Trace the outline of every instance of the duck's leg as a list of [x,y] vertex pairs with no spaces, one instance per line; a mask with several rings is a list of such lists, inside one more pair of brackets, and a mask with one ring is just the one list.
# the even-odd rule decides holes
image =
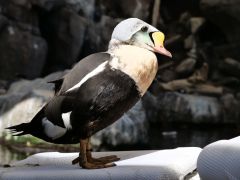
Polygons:
[[102,164],[108,163],[120,160],[120,158],[119,158],[115,155],[107,156],[99,158],[93,158],[92,155],[92,149],[90,141],[90,139],[89,137],[87,144],[87,157],[88,161],[93,163]]
[[79,165],[83,168],[88,169],[92,169],[105,168],[115,166],[115,164],[113,163],[99,163],[89,162],[88,158],[87,157],[87,149],[88,139],[80,139],[80,152],[79,157],[73,160],[72,163],[74,164],[79,163]]

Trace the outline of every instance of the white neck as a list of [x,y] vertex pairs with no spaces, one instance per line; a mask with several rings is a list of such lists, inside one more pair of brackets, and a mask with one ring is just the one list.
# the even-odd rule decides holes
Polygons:
[[108,46],[108,51],[107,52],[111,53],[117,49],[118,48],[120,47],[118,46],[125,45],[125,43],[123,43],[123,42],[116,39],[111,39]]
[[111,43],[110,41],[111,46],[108,51],[113,57],[114,58],[110,61],[110,65],[115,69],[118,69],[130,76],[135,82],[138,87],[138,89],[142,95],[144,94],[152,82],[157,72],[158,66],[157,59],[154,53],[146,49],[135,46],[129,45],[120,44],[120,43],[116,41],[112,41]]

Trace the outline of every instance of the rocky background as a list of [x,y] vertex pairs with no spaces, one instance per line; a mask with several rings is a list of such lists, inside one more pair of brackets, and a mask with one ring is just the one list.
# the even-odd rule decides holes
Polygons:
[[118,122],[95,136],[92,141],[99,149],[122,149],[161,148],[183,146],[204,146],[213,141],[238,135],[240,119],[240,2],[236,0],[186,0],[182,1],[176,0],[87,0],[0,0],[0,134],[8,139],[9,137],[3,129],[7,126],[31,120],[34,115],[49,99],[53,95],[52,86],[46,82],[61,76],[78,61],[82,58],[92,53],[106,50],[114,26],[123,19],[130,17],[137,17],[155,25],[166,34],[166,47],[172,52],[174,61],[170,61],[159,56],[162,62],[157,77],[146,96]]

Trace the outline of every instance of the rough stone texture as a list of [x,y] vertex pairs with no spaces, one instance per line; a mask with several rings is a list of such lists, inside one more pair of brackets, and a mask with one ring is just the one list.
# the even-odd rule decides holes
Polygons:
[[229,57],[233,58],[240,59],[240,56],[238,50],[240,47],[240,37],[239,33],[240,29],[240,1],[236,0],[230,0],[232,1],[224,0],[215,0],[211,1],[205,0],[201,0],[200,6],[202,10],[203,13],[208,21],[212,23],[216,27],[215,31],[210,32],[208,28],[209,33],[211,33],[206,36],[212,39],[211,36],[214,37],[215,41],[220,41],[224,42],[221,44],[217,43],[214,47],[213,45],[214,54],[218,56],[216,57],[223,58]]
[[47,45],[45,40],[38,36],[36,36],[27,31],[24,31],[15,26],[9,25],[4,28],[0,34],[0,55],[1,53],[0,62],[0,79],[13,79],[17,76],[20,76],[32,79],[37,77],[41,75],[42,70],[45,63],[45,59],[47,51]]
[[202,10],[207,17],[212,23],[217,25],[224,33],[229,41],[230,42],[238,41],[240,40],[240,36],[238,32],[240,31],[240,2],[237,0],[230,0],[232,1],[226,0],[210,0],[212,1],[206,0],[201,0],[201,3],[200,3]]
[[86,24],[86,20],[80,16],[70,8],[64,7],[53,11],[46,15],[47,20],[44,22],[42,30],[43,35],[47,40],[49,45],[48,58],[47,68],[50,68],[50,72],[54,70],[58,70],[59,66],[62,69],[66,68],[70,68],[74,63],[78,61],[78,57],[82,46],[85,33]]
[[227,122],[237,122],[235,123],[240,124],[240,118],[239,120],[240,114],[240,110],[239,112],[240,106],[240,101],[235,98],[233,94],[227,93],[220,99],[222,105],[223,119]]
[[17,22],[25,23],[30,24],[33,26],[37,26],[38,24],[38,13],[37,11],[33,11],[32,8],[31,2],[28,0],[22,0],[18,1],[16,0],[12,0],[6,1],[2,0],[0,1],[0,5],[2,8],[2,14],[14,21]]
[[201,17],[193,17],[190,19],[191,31],[194,35],[204,23],[205,21],[205,19]]
[[229,95],[224,98],[220,100],[218,98],[198,95],[192,95],[176,93],[160,93],[157,97],[155,101],[151,101],[152,103],[151,108],[148,108],[150,115],[149,117],[151,121],[156,122],[167,123],[171,122],[178,123],[194,123],[198,124],[202,123],[217,124],[225,123],[227,124],[232,123],[239,124],[239,113],[238,111],[240,102],[234,99],[234,95]]
[[224,71],[223,72],[232,76],[236,76],[234,77],[240,78],[240,62],[239,62],[236,60],[231,58],[227,58],[222,62],[221,62],[219,66],[220,70]]
[[108,49],[108,45],[111,38],[111,36],[113,29],[120,20],[121,19],[114,19],[108,16],[103,16],[101,19],[101,21],[97,23],[91,22],[89,22],[88,27],[85,34],[84,45],[82,49],[81,57],[84,57],[92,53],[100,52],[105,51]]
[[193,73],[195,65],[196,65],[196,60],[192,58],[188,58],[184,60],[176,67],[175,71],[179,74],[189,74]]
[[[45,79],[37,79],[32,81],[26,80],[21,80],[16,82],[11,85],[9,89],[5,95],[0,96],[0,129],[1,135],[6,127],[12,125],[30,121],[35,114],[53,95],[53,85],[51,84],[47,84]],[[59,75],[58,73],[57,76]]]
[[[49,12],[60,7],[64,7],[64,6],[68,7],[76,12],[78,12],[85,17],[92,19],[94,16],[95,6],[95,0],[87,0],[89,1],[81,0],[31,0],[31,4],[40,8],[44,10]],[[25,0],[28,1],[30,0]]]
[[3,27],[7,25],[8,22],[6,17],[1,15],[0,13],[0,31],[1,31]]
[[144,109],[142,101],[140,100],[131,110],[126,113],[115,123],[111,126],[99,132],[95,135],[93,136],[92,141],[93,145],[98,145],[105,144],[113,146],[121,145],[142,144],[146,144],[148,141],[148,133],[147,135],[148,129],[148,118],[147,120],[145,109]]
[[133,0],[126,2],[125,0],[121,0],[115,1],[117,0],[99,0],[101,1],[97,1],[97,8],[98,8],[100,12],[99,13],[116,18],[122,17],[124,18],[131,17],[135,17],[148,21],[151,12],[150,7],[152,6],[153,2],[152,0]]

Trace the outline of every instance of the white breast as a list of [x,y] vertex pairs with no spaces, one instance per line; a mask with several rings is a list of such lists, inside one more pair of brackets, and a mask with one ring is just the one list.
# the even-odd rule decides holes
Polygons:
[[137,87],[141,94],[143,96],[154,79],[156,75],[158,68],[157,58],[154,53],[148,50],[134,46],[126,45],[122,45],[114,50],[111,54],[115,57],[109,62],[110,66],[114,69],[118,69],[130,76],[136,83]]

